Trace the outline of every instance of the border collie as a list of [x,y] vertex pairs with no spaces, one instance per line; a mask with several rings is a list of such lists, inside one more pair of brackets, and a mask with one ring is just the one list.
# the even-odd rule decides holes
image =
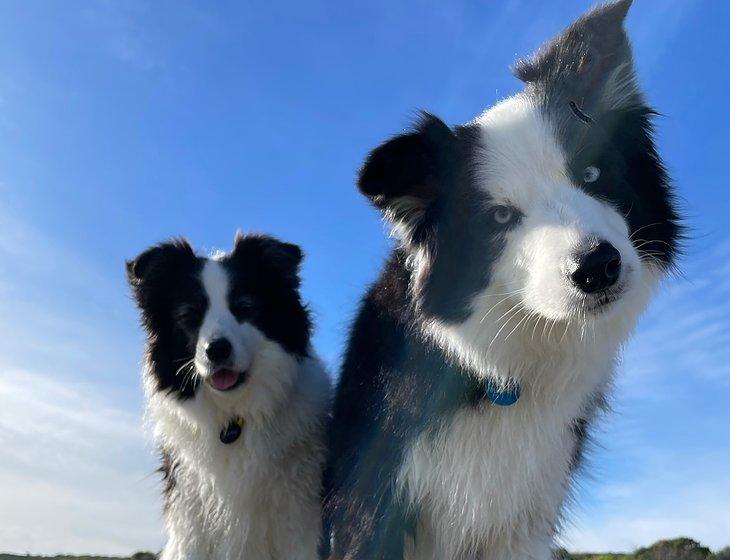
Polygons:
[[197,256],[186,240],[173,241],[152,247],[127,264],[128,279],[141,314],[147,337],[144,377],[149,417],[161,452],[165,489],[165,515],[168,538],[160,560],[314,560],[317,556],[321,514],[321,472],[324,461],[324,428],[329,398],[329,378],[310,346],[310,322],[307,310],[300,300],[298,270],[302,255],[299,247],[266,236],[238,235],[232,252],[207,258]]
[[468,124],[451,128],[434,116],[424,115],[414,130],[387,141],[369,155],[359,175],[359,189],[384,215],[399,242],[378,279],[365,296],[352,329],[335,398],[325,490],[325,537],[333,559],[502,560],[548,560],[591,423],[606,401],[619,352],[659,281],[672,266],[682,234],[669,180],[653,143],[652,112],[637,85],[630,46],[623,23],[631,2],[624,0],[595,8],[515,68],[525,90],[492,107]]

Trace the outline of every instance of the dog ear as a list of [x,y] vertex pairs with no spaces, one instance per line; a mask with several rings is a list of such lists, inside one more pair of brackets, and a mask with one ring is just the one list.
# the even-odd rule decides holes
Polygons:
[[132,260],[126,261],[126,269],[128,282],[133,288],[140,287],[156,279],[173,274],[180,271],[182,267],[195,261],[196,257],[190,244],[185,239],[177,239],[172,241],[159,244],[149,248]]
[[234,249],[232,253],[232,261],[249,262],[244,259],[252,257],[262,263],[266,268],[275,272],[292,287],[296,289],[300,286],[299,270],[304,255],[302,249],[297,245],[282,241],[270,236],[262,235],[245,235],[239,232],[236,235]]
[[384,215],[393,225],[397,233],[405,234],[406,242],[410,241],[429,210],[438,199],[444,184],[448,159],[454,148],[456,138],[452,130],[438,118],[424,113],[413,131],[395,137],[373,150],[368,156],[359,173],[358,188]]
[[516,76],[541,91],[551,105],[568,107],[571,102],[578,106],[580,111],[590,116],[593,112],[602,112],[636,106],[642,101],[637,85],[630,42],[624,28],[624,21],[633,0],[620,0],[597,7],[580,18],[554,39],[543,46],[532,56],[517,63],[515,67]]

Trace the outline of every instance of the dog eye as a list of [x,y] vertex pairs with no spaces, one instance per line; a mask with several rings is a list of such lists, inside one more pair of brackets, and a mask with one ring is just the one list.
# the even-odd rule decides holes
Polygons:
[[507,224],[513,219],[514,215],[514,210],[507,206],[496,206],[493,210],[493,217],[496,222],[501,225]]
[[254,313],[255,309],[254,305],[252,300],[248,298],[240,298],[233,301],[230,305],[230,309],[233,314],[240,320],[244,318],[249,317]]
[[600,169],[594,166],[589,166],[584,169],[583,174],[583,181],[586,183],[592,183],[598,180],[601,173]]
[[177,310],[176,315],[177,320],[186,325],[191,325],[199,321],[202,317],[203,311],[197,307],[191,306],[183,306]]

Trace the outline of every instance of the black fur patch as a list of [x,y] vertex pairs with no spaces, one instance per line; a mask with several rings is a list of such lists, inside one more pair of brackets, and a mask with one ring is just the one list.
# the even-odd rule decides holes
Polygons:
[[194,356],[198,330],[208,306],[208,302],[199,277],[205,260],[196,255],[186,240],[176,240],[157,245],[145,251],[132,261],[127,261],[127,276],[134,296],[141,313],[142,324],[147,334],[147,362],[150,374],[154,377],[158,390],[174,392],[181,398],[191,398],[200,382],[198,376],[191,373],[191,368],[185,366]]
[[[656,113],[647,106],[637,86],[630,43],[623,24],[632,0],[620,0],[599,7],[582,17],[531,57],[517,63],[515,74],[528,84],[526,92],[548,117],[567,156],[574,183],[582,186],[586,192],[598,198],[613,203],[626,218],[634,245],[643,257],[667,268],[673,263],[683,234],[668,176],[654,145],[652,119]],[[595,166],[601,170],[600,180],[584,185],[583,172],[587,166]]]
[[492,261],[500,255],[503,247],[503,233],[516,223],[501,225],[494,220],[490,197],[477,186],[474,170],[475,157],[481,152],[479,132],[474,126],[462,126],[453,130],[433,115],[424,114],[414,131],[394,138],[373,151],[368,157],[360,173],[359,189],[404,232],[403,242],[409,254],[418,257],[412,262],[420,269],[413,274],[410,286],[418,309],[424,316],[437,318],[445,322],[459,322],[469,316],[472,297],[488,285]]
[[[622,25],[632,0],[621,0],[598,7],[586,14],[571,25],[562,33],[539,49],[534,55],[518,62],[515,67],[515,75],[529,85],[529,90],[543,98],[543,103],[562,112],[562,108],[569,109],[571,101],[590,117],[601,107],[605,108],[612,100],[606,93],[609,80],[617,83],[624,78],[633,77],[632,54],[630,44]],[[624,102],[635,104],[641,98],[635,90]]]
[[[654,114],[652,110],[643,106],[620,110],[615,110],[599,115],[582,134],[573,136],[570,141],[564,139],[564,144],[571,159],[569,164],[574,180],[588,193],[600,199],[610,201],[626,219],[632,242],[641,256],[667,268],[674,262],[682,236],[682,227],[676,210],[668,176],[654,145],[651,119]],[[583,183],[583,173],[587,166],[594,166],[601,170],[598,180],[592,183]]]
[[176,476],[176,472],[179,467],[170,453],[163,449],[160,452],[160,466],[157,468],[162,478],[164,503],[165,510],[169,509],[174,499],[173,494],[176,488],[177,483]]
[[[277,342],[288,352],[302,358],[306,356],[311,328],[308,312],[301,301],[299,291],[299,268],[303,255],[300,247],[265,236],[250,235],[239,237],[232,253],[221,261],[228,272],[230,280],[229,305],[239,321],[248,321],[264,333],[268,338]],[[237,309],[236,302],[249,301],[247,308]]]
[[329,437],[330,460],[325,475],[325,541],[329,541],[329,530],[334,533],[332,558],[383,559],[402,559],[404,534],[414,531],[414,514],[395,492],[394,479],[408,443],[424,430],[437,427],[440,421],[465,404],[474,402],[479,388],[469,374],[450,362],[439,349],[425,343],[418,332],[413,330],[415,313],[409,294],[409,273],[406,268],[404,251],[396,251],[386,266],[382,276],[368,292],[353,326],[335,401]]

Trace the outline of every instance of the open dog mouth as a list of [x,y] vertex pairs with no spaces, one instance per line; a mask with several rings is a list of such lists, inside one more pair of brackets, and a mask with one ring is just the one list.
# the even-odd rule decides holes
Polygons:
[[232,390],[239,386],[245,379],[247,372],[243,371],[240,372],[225,368],[221,368],[216,371],[209,377],[207,379],[208,384],[215,390],[223,392]]

